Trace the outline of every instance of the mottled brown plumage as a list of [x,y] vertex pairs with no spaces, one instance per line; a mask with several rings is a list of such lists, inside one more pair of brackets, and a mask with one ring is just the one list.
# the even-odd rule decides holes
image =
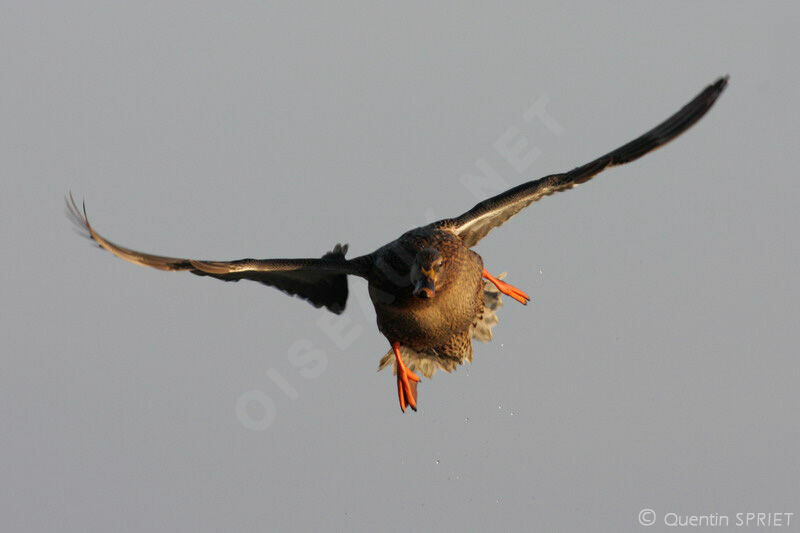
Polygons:
[[[480,256],[468,248],[451,232],[429,227],[414,229],[375,252],[370,262],[372,266],[368,277],[370,295],[376,310],[378,329],[392,342],[397,341],[414,353],[409,364],[412,371],[418,366],[426,377],[431,377],[435,368],[450,370],[463,361],[472,359],[472,331],[482,316],[484,308],[484,283],[482,279],[483,262]],[[419,250],[432,249],[439,251],[443,259],[443,270],[433,299],[418,298],[414,295],[410,272]],[[429,364],[422,363],[423,358],[430,359]]]
[[451,371],[463,362],[472,360],[472,339],[489,340],[497,320],[495,311],[501,304],[500,291],[525,304],[530,297],[485,271],[481,257],[470,249],[493,228],[498,226],[538,199],[585,182],[606,168],[632,161],[675,138],[696,122],[709,110],[726,86],[728,78],[720,78],[668,119],[638,138],[607,154],[571,171],[527,182],[480,203],[456,218],[442,220],[410,231],[372,253],[349,260],[344,257],[348,246],[339,245],[319,259],[245,259],[233,261],[212,261],[177,258],[147,254],[117,245],[98,234],[87,219],[85,207],[80,210],[70,195],[67,200],[68,214],[101,247],[130,262],[163,270],[181,270],[226,281],[253,280],[305,299],[318,307],[323,306],[335,313],[343,312],[348,294],[347,275],[359,276],[368,280],[369,293],[376,310],[378,327],[393,347],[381,361],[380,369],[394,363],[401,408],[416,407],[416,369],[429,378],[438,369]]

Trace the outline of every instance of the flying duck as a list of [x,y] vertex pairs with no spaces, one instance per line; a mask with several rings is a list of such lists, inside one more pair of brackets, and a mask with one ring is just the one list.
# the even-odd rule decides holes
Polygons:
[[671,117],[638,138],[588,163],[569,171],[526,182],[479,203],[463,214],[413,229],[371,253],[346,260],[347,245],[338,244],[321,258],[295,259],[244,259],[229,261],[199,260],[161,256],[141,252],[115,244],[99,234],[90,223],[84,205],[80,209],[71,194],[67,198],[68,215],[101,247],[129,262],[167,271],[185,271],[226,281],[253,280],[306,300],[316,307],[323,307],[337,314],[343,312],[348,296],[347,275],[358,276],[367,280],[369,295],[376,311],[378,329],[388,340],[391,348],[381,361],[379,369],[393,364],[401,410],[417,409],[417,384],[420,380],[415,370],[430,378],[438,368],[450,372],[465,361],[472,361],[472,338],[487,341],[492,338],[492,328],[497,322],[495,311],[502,304],[500,292],[525,305],[531,299],[526,293],[489,273],[481,257],[471,249],[492,230],[532,203],[553,193],[570,189],[589,180],[606,168],[630,162],[674,139],[705,115],[726,87],[726,76],[707,87]]

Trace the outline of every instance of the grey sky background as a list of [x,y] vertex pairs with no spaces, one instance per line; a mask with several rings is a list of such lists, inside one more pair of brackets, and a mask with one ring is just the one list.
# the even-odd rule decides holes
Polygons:
[[[666,530],[661,516],[755,511],[800,513],[798,309],[798,125],[798,6],[786,3],[715,2],[473,5],[318,4],[304,7],[255,2],[30,2],[4,2],[0,28],[0,169],[3,258],[0,394],[0,528],[4,531],[347,531],[486,530],[639,531],[637,516],[643,507],[655,510],[660,522],[646,531]],[[68,189],[83,198],[96,229],[120,244],[160,254],[212,259],[319,256],[337,242],[350,242],[352,256],[373,250],[411,227],[462,212],[508,185],[577,166],[634,138],[670,115],[713,80],[728,72],[731,85],[710,114],[673,144],[566,193],[544,199],[493,233],[476,248],[488,266],[534,297],[528,308],[507,299],[493,344],[476,344],[475,364],[421,383],[419,413],[400,415],[393,376],[374,371],[388,344],[375,327],[364,281],[351,279],[349,309],[339,318],[253,282],[231,283],[146,269],[123,262],[75,235],[62,207]],[[516,169],[494,146],[500,138],[526,141],[535,159]],[[524,119],[535,104],[544,106],[553,123]],[[498,177],[465,186],[488,165]],[[264,421],[262,432],[246,428],[247,421]],[[254,400],[237,415],[241,398]]]

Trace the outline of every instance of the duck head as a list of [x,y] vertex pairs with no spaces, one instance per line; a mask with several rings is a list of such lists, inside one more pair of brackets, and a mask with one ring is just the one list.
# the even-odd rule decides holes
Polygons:
[[425,248],[417,253],[415,260],[411,267],[410,276],[414,296],[427,299],[433,298],[437,290],[441,285],[444,275],[443,259],[441,254],[438,250],[431,248]]

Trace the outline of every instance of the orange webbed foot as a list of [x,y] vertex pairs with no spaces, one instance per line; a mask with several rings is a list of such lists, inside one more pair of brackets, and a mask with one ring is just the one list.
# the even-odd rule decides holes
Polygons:
[[500,292],[513,298],[524,305],[526,305],[530,299],[530,296],[521,290],[493,276],[485,269],[483,269],[482,276],[494,284]]
[[398,395],[401,409],[404,413],[407,407],[411,407],[415,412],[417,409],[417,384],[421,379],[406,366],[402,359],[400,352],[400,343],[395,342],[391,344],[396,357],[396,366]]

